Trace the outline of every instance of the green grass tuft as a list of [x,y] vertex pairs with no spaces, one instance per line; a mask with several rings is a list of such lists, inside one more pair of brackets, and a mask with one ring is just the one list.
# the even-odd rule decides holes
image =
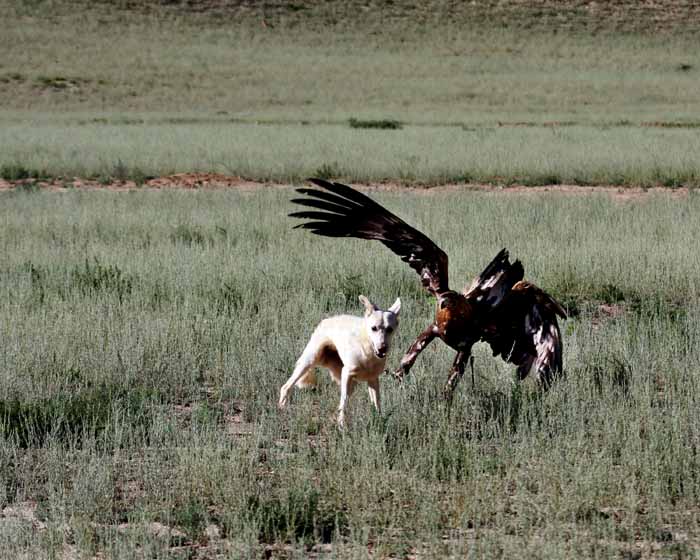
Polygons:
[[[112,421],[118,418],[122,422],[135,422],[134,428],[145,420],[147,398],[137,393],[107,386],[98,386],[82,389],[71,395],[62,394],[33,401],[27,401],[16,399],[0,401],[0,433],[18,446],[23,449],[43,446],[49,438],[55,442],[64,442],[71,445],[78,445],[86,438],[94,438],[104,431]],[[70,377],[83,376],[78,370],[69,370],[61,374]]]
[[131,294],[133,287],[133,279],[122,271],[117,265],[103,265],[96,256],[93,260],[86,259],[82,265],[74,267],[70,273],[70,286],[76,288],[84,294],[88,295],[100,292],[115,294],[118,298],[120,302],[127,296]]
[[293,486],[284,492],[282,498],[260,498],[256,496],[250,498],[247,507],[251,522],[258,525],[260,542],[267,543],[283,542],[322,543],[330,543],[335,535],[347,532],[348,524],[346,516],[342,510],[337,508],[337,504],[324,504],[319,491],[312,487]]
[[371,120],[366,120],[354,118],[350,118],[348,122],[351,128],[358,129],[368,129],[391,130],[399,130],[403,128],[402,123],[396,120],[389,119]]
[[19,181],[36,178],[40,178],[43,174],[39,171],[27,168],[20,164],[12,163],[7,163],[0,166],[0,178],[10,181]]

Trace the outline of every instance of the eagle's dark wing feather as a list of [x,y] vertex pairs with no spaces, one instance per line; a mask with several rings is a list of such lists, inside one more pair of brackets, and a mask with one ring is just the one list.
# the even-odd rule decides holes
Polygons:
[[487,266],[482,273],[475,278],[469,287],[464,290],[463,295],[472,303],[482,308],[493,308],[499,305],[503,299],[517,282],[523,279],[524,271],[521,262],[516,260],[512,265],[509,260],[508,252],[504,247]]
[[554,377],[562,372],[562,342],[557,317],[566,318],[566,313],[559,303],[535,285],[525,281],[518,281],[488,317],[483,330],[483,339],[491,346],[494,355],[500,355],[504,360],[518,365],[518,372],[521,378],[525,377],[533,367],[539,380],[545,388],[549,387]]
[[426,236],[365,195],[345,185],[314,178],[308,180],[324,190],[302,188],[296,191],[308,197],[292,199],[294,203],[317,210],[290,213],[291,217],[313,220],[301,224],[295,227],[311,230],[315,234],[332,237],[351,237],[380,241],[418,272],[426,289],[435,295],[448,291],[448,257],[437,245]]

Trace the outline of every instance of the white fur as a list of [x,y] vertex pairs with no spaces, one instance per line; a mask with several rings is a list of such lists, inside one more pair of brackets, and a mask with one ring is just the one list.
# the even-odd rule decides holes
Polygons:
[[364,296],[358,297],[365,307],[364,317],[341,315],[325,319],[318,325],[297,362],[292,375],[280,389],[279,407],[284,408],[288,401],[290,392],[294,386],[304,387],[315,384],[315,366],[325,366],[340,386],[341,397],[338,412],[338,423],[341,428],[345,427],[347,402],[358,381],[365,381],[368,385],[369,397],[377,412],[381,412],[379,381],[379,377],[384,370],[391,339],[397,328],[401,302],[399,298],[386,312],[381,310]]

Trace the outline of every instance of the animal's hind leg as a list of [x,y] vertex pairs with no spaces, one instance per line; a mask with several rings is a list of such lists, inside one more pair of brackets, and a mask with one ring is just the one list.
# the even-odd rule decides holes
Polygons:
[[289,393],[296,383],[304,377],[316,364],[315,353],[311,347],[311,343],[310,343],[299,358],[292,374],[280,390],[280,395],[278,404],[279,408],[284,408],[288,401]]
[[316,371],[314,368],[310,368],[295,384],[295,386],[301,388],[315,387],[317,384],[317,380]]
[[459,351],[456,356],[452,367],[451,372],[443,392],[446,399],[451,400],[454,390],[464,373],[466,363],[470,356],[470,352],[463,351]]
[[394,373],[394,377],[399,380],[400,380],[408,373],[415,362],[418,356],[437,335],[437,328],[435,324],[431,324],[427,329],[422,332],[409,348],[408,350],[401,360],[399,368]]

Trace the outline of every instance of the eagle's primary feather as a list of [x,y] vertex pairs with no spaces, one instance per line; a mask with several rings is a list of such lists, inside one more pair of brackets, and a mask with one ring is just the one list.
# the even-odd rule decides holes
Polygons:
[[293,217],[313,220],[295,227],[311,230],[315,234],[332,237],[353,237],[380,241],[395,253],[418,273],[424,286],[436,296],[448,290],[448,256],[437,245],[426,236],[365,195],[345,185],[334,183],[320,179],[308,179],[313,183],[326,190],[298,188],[299,193],[308,196],[304,198],[295,198],[292,202],[323,211],[303,211],[289,214]]

